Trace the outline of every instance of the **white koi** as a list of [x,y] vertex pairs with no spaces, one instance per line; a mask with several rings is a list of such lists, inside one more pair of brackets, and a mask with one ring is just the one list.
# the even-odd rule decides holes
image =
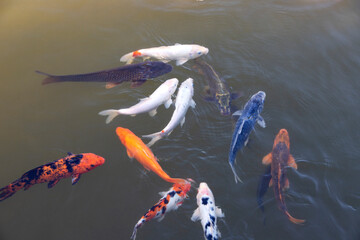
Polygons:
[[161,131],[153,134],[141,136],[147,138],[152,138],[150,142],[146,145],[149,147],[162,138],[169,135],[179,123],[182,127],[185,121],[185,116],[187,111],[189,107],[195,108],[196,105],[194,100],[192,98],[194,93],[193,84],[193,78],[189,78],[183,82],[179,88],[178,93],[176,97],[175,104],[175,109],[172,116],[170,121],[165,128]]
[[176,90],[178,83],[178,79],[174,78],[168,80],[163,83],[148,97],[141,99],[140,98],[140,102],[130,107],[117,110],[113,109],[106,110],[99,112],[99,115],[107,116],[106,123],[110,123],[116,116],[121,115],[129,115],[134,116],[141,113],[148,112],[150,116],[154,116],[157,112],[157,107],[164,103],[165,108],[169,108],[172,103],[172,95]]
[[215,202],[214,197],[212,192],[206,183],[202,182],[199,186],[198,193],[196,197],[197,201],[198,208],[194,212],[191,218],[193,222],[200,220],[204,231],[204,236],[206,240],[216,240],[222,236],[216,225],[217,217],[224,217],[224,214],[221,209],[215,206]]
[[176,43],[175,45],[169,46],[165,46],[142,49],[126,54],[120,58],[120,61],[129,64],[137,57],[141,57],[145,60],[149,58],[155,58],[166,63],[172,60],[175,60],[177,66],[183,64],[189,60],[205,55],[209,52],[208,48],[199,45],[193,44],[180,44]]

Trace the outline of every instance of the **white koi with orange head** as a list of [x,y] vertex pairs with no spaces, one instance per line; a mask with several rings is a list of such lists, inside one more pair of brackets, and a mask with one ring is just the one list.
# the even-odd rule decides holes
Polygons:
[[191,59],[194,59],[203,55],[205,55],[209,52],[208,48],[199,45],[193,44],[178,44],[178,43],[172,46],[163,46],[137,50],[133,52],[127,54],[121,57],[120,60],[122,62],[127,62],[127,64],[131,63],[136,57],[142,57],[143,59],[154,58],[164,62],[168,62],[172,60],[176,60],[176,66],[181,65]]
[[221,209],[215,206],[215,202],[214,197],[212,192],[206,183],[202,182],[198,188],[197,201],[198,208],[194,212],[191,218],[192,221],[200,220],[204,231],[204,236],[206,240],[215,240],[222,236],[219,231],[216,224],[217,217],[224,217],[224,214]]

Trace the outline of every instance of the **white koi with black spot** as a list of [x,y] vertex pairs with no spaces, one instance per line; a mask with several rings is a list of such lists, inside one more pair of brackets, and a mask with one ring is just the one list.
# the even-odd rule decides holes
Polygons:
[[220,238],[221,234],[217,227],[216,223],[217,221],[217,217],[224,217],[224,214],[221,209],[215,206],[215,202],[214,197],[212,192],[206,183],[202,182],[199,186],[197,197],[197,201],[198,207],[194,212],[191,218],[192,221],[200,220],[204,231],[204,236],[206,240],[216,240]]

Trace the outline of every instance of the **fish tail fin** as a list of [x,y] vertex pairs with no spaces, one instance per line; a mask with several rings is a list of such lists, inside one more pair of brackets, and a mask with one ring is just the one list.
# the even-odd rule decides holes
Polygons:
[[164,136],[161,135],[163,135],[162,132],[158,132],[153,134],[148,135],[144,135],[141,137],[147,138],[151,138],[150,142],[148,143],[147,144],[148,147],[151,147],[153,145]]
[[138,228],[140,228],[146,220],[144,217],[142,217],[135,226],[133,230],[133,232],[130,238],[131,239],[135,240]]
[[288,212],[289,211],[285,211],[286,216],[287,216],[290,221],[296,224],[302,224],[306,221],[302,219],[297,219],[291,216]]
[[[23,188],[25,184],[18,180],[0,189],[0,201],[2,201],[10,197],[14,194],[19,190]],[[14,185],[15,184],[17,185]]]
[[239,178],[239,177],[236,172],[234,167],[232,163],[229,163],[235,178],[235,183],[239,182],[238,181],[242,183],[244,182]]
[[60,82],[61,80],[52,75],[36,70],[35,72],[39,74],[41,74],[47,76],[42,82],[42,86],[43,85],[51,83]]
[[171,178],[167,179],[167,181],[175,184],[186,184],[188,181],[184,179],[180,178]]
[[108,109],[110,110],[105,110],[98,113],[98,114],[103,116],[107,116],[106,123],[107,124],[111,122],[114,118],[120,114],[118,110],[112,109]]
[[126,64],[130,64],[133,60],[134,59],[133,52],[126,54],[121,57],[120,60],[122,62],[126,62]]

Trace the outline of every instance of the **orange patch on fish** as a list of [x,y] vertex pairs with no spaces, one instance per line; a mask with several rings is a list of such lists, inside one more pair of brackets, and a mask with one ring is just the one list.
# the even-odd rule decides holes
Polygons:
[[137,57],[142,55],[140,51],[134,51],[133,53],[133,57]]

